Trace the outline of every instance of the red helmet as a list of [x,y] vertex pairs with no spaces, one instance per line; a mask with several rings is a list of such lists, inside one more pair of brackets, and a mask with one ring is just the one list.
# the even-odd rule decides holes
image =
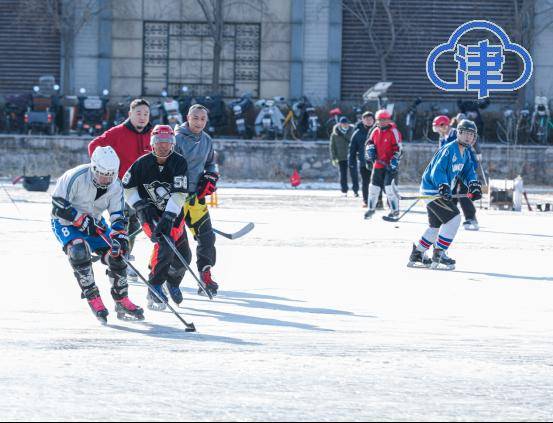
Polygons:
[[382,110],[377,111],[375,115],[375,119],[378,120],[390,120],[392,119],[392,115],[386,110],[384,109],[380,109]]
[[448,116],[442,115],[438,115],[440,116],[435,117],[433,121],[432,126],[440,126],[445,125],[449,126],[450,124],[450,120]]
[[169,142],[176,143],[175,135],[171,126],[167,125],[156,125],[153,129],[151,133],[150,144],[152,147],[157,142]]
[[172,128],[168,125],[156,125],[153,129],[151,133],[150,140],[150,144],[152,148],[153,154],[157,156],[157,155],[154,149],[154,145],[159,142],[165,142],[173,144],[172,148],[168,155],[163,157],[167,157],[172,153],[174,149],[174,145],[176,144],[176,139]]

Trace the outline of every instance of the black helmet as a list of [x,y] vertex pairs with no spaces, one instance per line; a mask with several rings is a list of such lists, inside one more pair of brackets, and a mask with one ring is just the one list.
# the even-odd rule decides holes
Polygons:
[[474,122],[468,119],[463,119],[458,123],[457,127],[457,131],[469,131],[474,133],[477,134],[477,128]]
[[[476,142],[477,132],[477,128],[474,122],[467,119],[462,119],[457,126],[457,139],[460,144],[467,146],[472,146]],[[468,142],[460,140],[460,134],[463,132],[469,132],[475,135],[472,142]]]

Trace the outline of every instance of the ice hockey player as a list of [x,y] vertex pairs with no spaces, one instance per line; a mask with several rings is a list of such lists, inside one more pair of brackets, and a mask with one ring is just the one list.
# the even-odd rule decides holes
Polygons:
[[[458,124],[456,140],[445,145],[436,153],[423,173],[420,190],[422,195],[435,196],[437,198],[427,201],[427,210],[429,222],[429,226],[417,243],[413,245],[408,265],[409,267],[420,266],[429,266],[434,269],[443,268],[450,270],[455,269],[455,261],[447,256],[446,252],[454,239],[460,224],[461,220],[459,211],[452,199],[452,191],[459,179],[467,185],[469,197],[476,200],[481,198],[482,192],[468,149],[474,144],[477,136],[477,129],[475,124],[468,120],[463,120]],[[433,255],[431,261],[426,257],[425,252],[434,244]]]
[[179,286],[187,269],[163,237],[164,234],[173,241],[176,248],[189,264],[191,257],[191,253],[184,228],[183,208],[188,190],[187,163],[183,157],[174,151],[176,142],[173,130],[169,125],[156,125],[151,132],[151,143],[152,151],[138,159],[129,169],[122,179],[127,201],[136,211],[144,232],[154,244],[154,248],[149,265],[150,272],[148,281],[158,295],[147,292],[148,308],[152,310],[162,310],[166,308],[167,297],[163,289],[164,282],[173,301],[178,304],[184,300]]
[[[219,178],[218,167],[215,160],[212,139],[204,130],[208,120],[208,111],[203,105],[195,104],[190,107],[187,117],[187,122],[176,129],[177,151],[186,159],[188,166],[189,195],[186,201],[184,213],[186,224],[197,242],[196,254],[197,258],[197,266],[200,276],[206,287],[214,297],[217,293],[218,285],[212,278],[211,269],[216,263],[215,235],[212,229],[211,219],[205,198],[213,193],[216,189],[216,185]],[[198,294],[202,295],[203,291],[199,289]]]
[[[455,118],[451,120],[445,115],[437,116],[433,121],[433,131],[439,134],[439,145],[440,149],[444,145],[455,140],[457,134],[456,130],[452,125],[461,121],[464,116],[460,114]],[[467,198],[454,199],[454,204],[460,203],[465,219],[462,226],[467,230],[471,230],[475,231],[480,230],[476,216],[476,209],[471,199]],[[478,136],[476,141],[468,150],[476,172],[481,162],[482,155],[480,150]],[[459,180],[453,191],[454,194],[466,194],[469,188]]]
[[[124,211],[125,204],[121,182],[117,178],[120,161],[112,147],[98,147],[92,155],[90,164],[81,165],[66,172],[59,178],[52,196],[52,228],[56,236],[68,258],[82,292],[82,298],[86,299],[94,315],[103,323],[107,322],[108,311],[102,301],[99,290],[95,282],[92,265],[92,253],[100,254],[102,262],[108,266],[107,274],[111,283],[111,294],[115,302],[115,308],[118,318],[126,318],[143,319],[143,309],[132,303],[128,297],[128,286],[126,276],[126,264],[122,258],[128,252],[128,241]],[[111,249],[98,234],[97,230],[104,231],[111,239]],[[107,210],[110,215],[111,228],[110,229],[101,214]]]
[[383,109],[378,111],[375,116],[377,127],[372,130],[366,144],[366,160],[374,163],[372,171],[371,181],[369,187],[369,200],[368,209],[365,215],[365,219],[369,219],[374,215],[382,185],[383,185],[391,211],[389,217],[397,217],[399,214],[399,198],[396,193],[392,184],[397,175],[402,149],[402,138],[400,133],[396,126],[392,121],[392,116],[388,111]]

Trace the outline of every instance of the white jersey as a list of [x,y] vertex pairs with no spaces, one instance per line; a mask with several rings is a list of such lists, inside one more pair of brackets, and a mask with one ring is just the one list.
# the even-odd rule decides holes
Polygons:
[[[124,217],[125,202],[124,201],[124,192],[121,182],[118,178],[110,185],[105,193],[96,199],[98,191],[92,180],[92,174],[90,164],[85,164],[76,167],[65,172],[58,180],[52,196],[55,202],[55,198],[62,198],[71,204],[71,206],[77,210],[78,214],[88,214],[98,220],[102,218],[102,213],[107,210],[110,215],[110,221],[113,222]],[[73,222],[54,216],[51,218],[58,219],[62,225],[71,225]],[[59,207],[63,207],[62,203]]]

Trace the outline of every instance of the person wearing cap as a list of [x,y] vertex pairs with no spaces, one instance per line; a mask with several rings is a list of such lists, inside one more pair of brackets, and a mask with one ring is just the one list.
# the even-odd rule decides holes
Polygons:
[[402,152],[402,138],[401,134],[392,120],[391,114],[387,110],[383,109],[377,112],[375,116],[376,120],[376,127],[370,134],[366,144],[366,160],[374,163],[369,188],[369,208],[365,214],[365,219],[369,219],[374,215],[382,184],[384,188],[391,210],[389,216],[396,217],[399,215],[399,198],[394,189],[392,184],[397,175],[400,160]]
[[365,143],[372,128],[375,122],[373,112],[367,111],[362,114],[361,120],[356,126],[351,138],[348,161],[352,180],[352,188],[356,197],[359,189],[359,173],[361,174],[362,186],[363,207],[368,207],[368,190],[370,177],[372,169],[372,163],[368,163],[365,158]]
[[[347,175],[348,171],[348,160],[349,144],[355,128],[349,123],[348,117],[343,116],[334,127],[330,137],[330,157],[332,165],[339,168],[340,174],[341,193],[347,196],[348,188],[348,179]],[[354,193],[358,196],[358,193],[354,191]]]

